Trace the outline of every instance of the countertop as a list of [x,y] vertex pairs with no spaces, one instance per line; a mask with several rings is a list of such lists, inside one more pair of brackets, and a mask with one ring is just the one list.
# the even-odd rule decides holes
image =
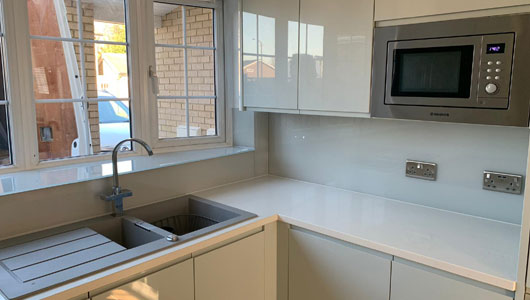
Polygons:
[[194,195],[257,214],[257,217],[175,246],[48,290],[33,296],[28,299],[70,299],[141,274],[147,270],[185,258],[190,258],[192,254],[260,227],[277,221],[281,221],[368,248],[458,275],[510,291],[515,291],[519,241],[521,226],[422,206],[371,195],[273,176],[264,176],[193,193]]
[[520,235],[521,227],[517,225],[441,210],[326,186],[271,176],[265,176],[246,181],[240,182],[197,193],[198,196],[254,213],[261,217],[265,217],[278,214],[281,221],[375,250],[442,270],[511,291],[515,290]]

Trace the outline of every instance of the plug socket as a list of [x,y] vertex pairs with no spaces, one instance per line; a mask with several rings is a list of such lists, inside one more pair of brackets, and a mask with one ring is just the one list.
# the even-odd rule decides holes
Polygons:
[[406,176],[408,177],[426,180],[435,181],[437,177],[437,164],[435,163],[424,162],[411,160],[406,160]]
[[519,175],[502,173],[490,171],[484,171],[483,178],[483,189],[488,190],[507,193],[514,194],[521,194],[523,190],[523,176]]

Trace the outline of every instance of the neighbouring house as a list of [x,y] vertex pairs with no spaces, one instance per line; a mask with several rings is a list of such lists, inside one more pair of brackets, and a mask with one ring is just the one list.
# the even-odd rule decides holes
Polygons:
[[261,61],[252,61],[243,67],[243,74],[248,78],[275,78],[275,67],[271,65]]
[[97,72],[98,89],[107,91],[109,93],[118,98],[127,98],[129,94],[128,91],[129,88],[128,83],[128,78],[127,53],[99,53]]

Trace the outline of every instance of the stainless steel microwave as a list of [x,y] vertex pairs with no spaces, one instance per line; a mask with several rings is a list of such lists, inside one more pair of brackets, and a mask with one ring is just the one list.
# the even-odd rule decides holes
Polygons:
[[528,127],[529,123],[530,93],[530,14],[500,16],[375,28],[372,82],[371,109],[373,117],[500,125]]

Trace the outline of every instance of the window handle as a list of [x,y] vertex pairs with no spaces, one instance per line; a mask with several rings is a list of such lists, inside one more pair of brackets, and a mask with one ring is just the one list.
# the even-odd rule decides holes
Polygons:
[[159,93],[159,80],[154,66],[149,66],[149,77],[151,78],[152,82],[153,91],[155,95],[158,95]]

